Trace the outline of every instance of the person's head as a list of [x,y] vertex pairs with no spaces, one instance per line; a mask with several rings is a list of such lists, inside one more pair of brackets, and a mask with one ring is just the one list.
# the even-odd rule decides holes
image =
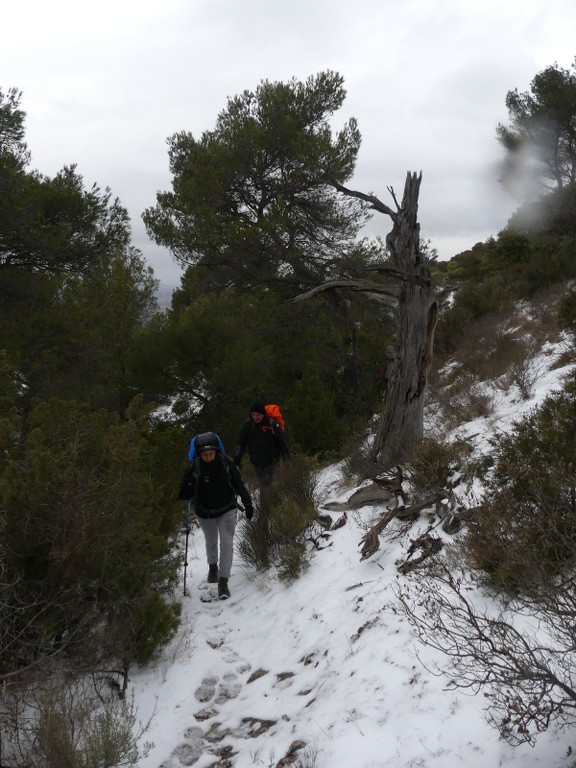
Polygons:
[[216,435],[211,432],[198,435],[195,442],[196,452],[204,462],[211,462],[215,460],[217,454],[220,449],[220,444]]
[[254,401],[250,407],[250,416],[252,420],[256,425],[262,422],[266,414],[265,406],[263,402],[259,401]]

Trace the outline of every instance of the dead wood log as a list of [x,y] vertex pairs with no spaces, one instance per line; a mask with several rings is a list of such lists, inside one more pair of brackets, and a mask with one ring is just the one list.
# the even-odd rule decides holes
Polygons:
[[361,553],[361,561],[366,559],[375,553],[380,547],[379,535],[394,518],[405,520],[418,515],[420,511],[428,507],[433,506],[439,501],[448,497],[448,493],[444,490],[438,490],[438,491],[419,502],[408,507],[401,507],[397,509],[391,510],[383,514],[380,519],[365,535],[360,542],[362,546]]
[[360,507],[372,504],[383,504],[388,502],[394,498],[394,493],[378,484],[374,482],[369,485],[356,491],[344,502],[328,502],[322,505],[323,508],[334,511],[346,511],[360,508]]
[[[414,570],[427,559],[438,552],[443,548],[443,541],[437,537],[431,536],[428,532],[415,539],[409,548],[407,556],[403,563],[398,566],[399,573],[406,574]],[[420,553],[415,557],[413,556],[418,552]]]
[[410,507],[403,507],[396,510],[396,517],[403,520],[408,519],[413,516],[416,517],[421,510],[434,506],[440,501],[449,497],[449,493],[443,489],[439,489],[439,490],[419,502],[409,506]]
[[375,553],[380,547],[379,535],[389,523],[396,515],[396,510],[392,510],[382,515],[381,519],[365,534],[361,541],[362,546],[361,553],[361,561],[365,560]]

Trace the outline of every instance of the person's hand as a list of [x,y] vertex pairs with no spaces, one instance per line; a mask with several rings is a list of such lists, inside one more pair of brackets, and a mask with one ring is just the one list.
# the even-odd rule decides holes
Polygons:
[[235,457],[234,459],[234,463],[238,469],[241,469],[241,465],[242,461],[241,458]]
[[180,487],[179,492],[177,496],[178,500],[188,501],[194,499],[194,493],[193,488],[191,483],[183,482]]
[[251,520],[254,514],[254,510],[252,505],[247,505],[245,510],[246,516],[249,521]]

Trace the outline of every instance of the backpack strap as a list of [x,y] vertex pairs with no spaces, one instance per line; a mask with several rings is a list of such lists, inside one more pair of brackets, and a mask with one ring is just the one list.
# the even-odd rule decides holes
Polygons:
[[[224,453],[219,453],[216,460],[218,460],[225,468],[229,484],[233,491],[236,493],[236,490],[233,485],[232,480],[232,472],[230,464],[230,460],[227,461]],[[201,473],[200,466],[200,457],[195,456],[191,463],[192,474],[196,481],[196,493],[197,495],[198,483],[198,479]]]

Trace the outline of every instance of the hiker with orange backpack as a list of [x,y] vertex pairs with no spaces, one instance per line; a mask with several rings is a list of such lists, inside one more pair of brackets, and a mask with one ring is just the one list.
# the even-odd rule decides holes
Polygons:
[[[266,406],[262,401],[255,401],[250,407],[250,415],[242,424],[235,452],[234,459],[235,464],[240,468],[243,455],[247,450],[250,461],[256,472],[261,488],[269,487],[273,479],[276,464],[281,460],[289,460],[290,454],[283,427],[280,422],[281,417],[277,406]],[[270,414],[277,413],[276,417]]]

